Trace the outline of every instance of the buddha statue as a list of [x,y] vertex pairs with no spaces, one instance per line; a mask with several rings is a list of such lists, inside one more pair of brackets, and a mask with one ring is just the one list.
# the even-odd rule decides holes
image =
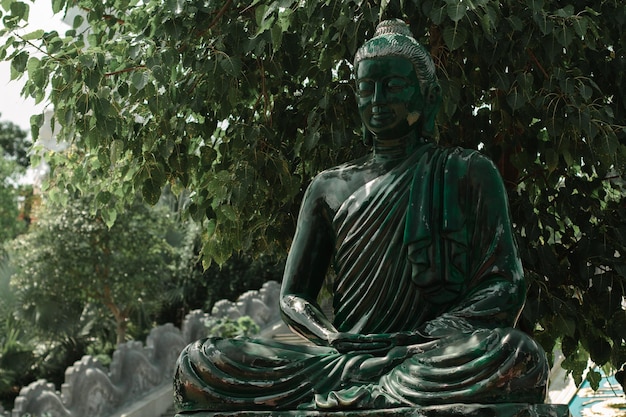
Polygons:
[[[284,319],[291,329],[314,343],[309,346],[284,344],[271,340],[240,338],[231,339],[209,338],[191,344],[180,354],[175,379],[175,402],[180,412],[256,410],[360,410],[456,404],[544,403],[549,366],[543,349],[526,334],[515,328],[525,300],[526,283],[512,230],[505,188],[495,165],[475,150],[439,147],[434,141],[435,120],[442,98],[432,59],[401,20],[391,20],[380,23],[373,37],[358,50],[355,58],[356,98],[366,138],[373,146],[369,156],[321,172],[312,181],[304,197],[281,288],[280,307]],[[317,301],[330,267],[334,269],[332,287],[333,317],[326,317]]]

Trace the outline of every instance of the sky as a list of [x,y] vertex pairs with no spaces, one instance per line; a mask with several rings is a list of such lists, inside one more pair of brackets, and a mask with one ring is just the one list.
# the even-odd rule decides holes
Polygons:
[[[40,113],[44,110],[45,102],[35,106],[34,99],[20,97],[20,93],[25,81],[25,76],[22,79],[10,81],[10,63],[6,62],[0,62],[0,121],[13,123],[30,133],[30,116],[34,114]],[[27,2],[30,6],[29,26],[23,32],[28,33],[35,30],[42,29],[47,31],[56,30],[62,34],[71,27],[62,22],[62,14],[53,15],[51,7],[51,0],[35,0],[34,3]]]

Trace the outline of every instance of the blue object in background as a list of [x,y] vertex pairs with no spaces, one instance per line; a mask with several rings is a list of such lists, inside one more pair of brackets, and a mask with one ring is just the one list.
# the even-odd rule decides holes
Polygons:
[[626,399],[623,389],[614,376],[606,376],[600,369],[599,372],[603,374],[598,391],[593,391],[588,381],[584,380],[569,403],[569,407],[572,417],[626,417]]

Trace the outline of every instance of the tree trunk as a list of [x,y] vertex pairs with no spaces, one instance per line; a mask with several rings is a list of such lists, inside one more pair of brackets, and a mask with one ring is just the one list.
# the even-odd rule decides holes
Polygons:
[[126,337],[127,325],[127,321],[128,315],[125,309],[120,309],[115,303],[112,297],[110,289],[107,285],[106,287],[105,285],[104,292],[103,302],[105,305],[113,315],[116,323],[116,344],[118,345],[125,342]]
[[127,325],[127,321],[125,315],[121,314],[115,316],[116,326],[116,344],[118,345],[125,342],[126,338]]

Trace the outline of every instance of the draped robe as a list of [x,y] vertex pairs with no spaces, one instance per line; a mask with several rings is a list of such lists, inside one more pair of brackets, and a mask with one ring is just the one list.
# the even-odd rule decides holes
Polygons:
[[[348,197],[334,214],[332,228],[335,234],[334,264],[336,275],[333,290],[334,326],[341,332],[365,334],[421,333],[425,338],[422,343],[395,347],[382,356],[357,352],[341,353],[331,347],[317,346],[292,346],[269,340],[208,338],[190,345],[181,353],[175,379],[176,403],[180,411],[206,410],[370,408],[441,404],[457,402],[543,402],[548,369],[544,351],[534,341],[514,327],[524,302],[525,288],[523,274],[511,228],[505,190],[495,166],[479,153],[458,148],[445,149],[426,143],[394,168],[367,182]],[[359,169],[348,165],[341,169]]]

